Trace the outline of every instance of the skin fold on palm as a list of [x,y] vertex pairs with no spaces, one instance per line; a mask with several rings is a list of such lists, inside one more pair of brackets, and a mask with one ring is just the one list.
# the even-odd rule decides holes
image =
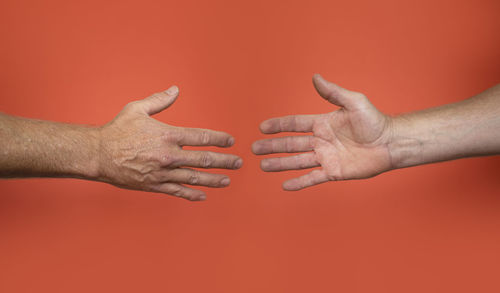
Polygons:
[[347,90],[325,80],[319,75],[314,75],[313,82],[316,89],[321,96],[331,103],[342,108],[330,113],[314,115],[295,115],[269,119],[261,123],[260,128],[263,134],[274,134],[282,132],[299,132],[312,134],[301,136],[290,136],[260,140],[255,142],[252,146],[252,151],[258,155],[263,155],[275,153],[302,153],[290,156],[275,158],[266,158],[261,161],[261,167],[264,171],[271,172],[306,169],[320,167],[302,176],[285,181],[282,186],[286,190],[298,190],[329,181],[369,178],[391,169],[391,160],[388,146],[391,138],[391,118],[377,110],[363,94]]

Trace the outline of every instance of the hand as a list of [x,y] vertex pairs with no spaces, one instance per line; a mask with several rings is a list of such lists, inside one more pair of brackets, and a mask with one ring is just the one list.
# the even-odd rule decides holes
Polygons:
[[276,153],[286,153],[307,152],[299,155],[276,158],[269,158],[261,160],[261,168],[268,172],[303,169],[317,167],[322,167],[302,176],[285,181],[282,186],[286,190],[298,190],[311,186],[329,181],[368,178],[391,169],[391,162],[388,145],[391,134],[391,118],[378,111],[363,94],[347,90],[325,80],[318,74],[313,77],[314,87],[322,97],[331,103],[342,108],[330,113],[314,115],[296,115],[270,119],[261,123],[260,128],[263,134],[273,134],[283,132],[312,132],[312,135],[298,136],[291,136],[261,140],[254,143],[251,150],[256,154],[261,155]]
[[206,151],[193,151],[183,150],[182,146],[209,146],[228,147],[234,145],[234,138],[229,134],[212,130],[176,127],[162,123],[149,116],[160,112],[172,105],[178,96],[178,88],[174,86],[167,91],[155,94],[142,100],[131,102],[110,122],[102,127],[100,131],[99,164],[98,180],[106,182],[124,188],[164,193],[181,197],[190,200],[203,200],[207,197],[204,192],[183,185],[183,184],[213,187],[224,187],[229,185],[230,180],[227,176],[195,170],[191,168],[213,168],[236,169],[241,168],[242,160],[238,156]]

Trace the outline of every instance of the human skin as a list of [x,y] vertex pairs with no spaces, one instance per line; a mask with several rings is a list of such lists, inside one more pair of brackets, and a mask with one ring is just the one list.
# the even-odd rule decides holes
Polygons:
[[210,168],[237,169],[242,166],[242,159],[236,155],[196,150],[183,150],[182,146],[206,146],[229,147],[234,144],[234,138],[227,133],[205,129],[185,128],[173,126],[159,122],[149,116],[160,112],[172,105],[178,96],[179,92],[178,87],[174,86],[164,92],[157,93],[147,98],[129,103],[111,122],[99,127],[68,124],[15,117],[0,113],[0,177],[6,178],[37,177],[70,177],[105,182],[123,188],[163,193],[195,201],[207,199],[203,191],[185,185],[195,185],[213,187],[224,187],[230,184],[229,176],[192,169],[193,168]]
[[491,88],[471,98],[459,102],[421,111],[394,116],[385,115],[372,105],[365,95],[345,89],[324,79],[316,73],[313,77],[313,83],[318,93],[330,103],[341,108],[329,113],[313,115],[295,115],[269,119],[261,123],[260,128],[263,134],[274,134],[282,132],[301,132],[310,134],[298,136],[288,136],[255,141],[251,150],[258,155],[277,153],[302,153],[290,156],[264,159],[260,162],[262,170],[272,172],[320,167],[302,176],[290,179],[283,183],[283,189],[293,191],[330,181],[369,178],[391,170],[424,164],[469,157],[500,154],[500,85]]

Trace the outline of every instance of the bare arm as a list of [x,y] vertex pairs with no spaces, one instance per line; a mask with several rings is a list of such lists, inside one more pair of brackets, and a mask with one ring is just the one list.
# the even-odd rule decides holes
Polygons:
[[284,190],[297,190],[329,181],[369,178],[393,169],[466,157],[475,156],[500,154],[500,85],[492,88],[470,99],[457,103],[394,117],[386,115],[377,110],[363,94],[347,90],[325,80],[320,75],[314,75],[313,82],[319,94],[329,102],[341,108],[328,114],[306,115],[295,115],[265,120],[260,126],[262,133],[269,134],[284,132],[303,132],[307,135],[266,139],[255,142],[252,147],[254,153],[260,155],[275,153],[304,153],[287,157],[263,159],[261,163],[262,170],[270,172],[321,167],[305,175],[288,180],[283,185]]
[[500,153],[500,84],[473,97],[460,102],[393,117],[393,133],[389,147],[393,168],[400,168],[423,164],[475,156],[494,155]]
[[124,188],[164,193],[182,197],[191,200],[204,200],[206,196],[204,192],[184,185],[196,185],[214,187],[224,187],[230,184],[230,179],[225,175],[201,171],[192,168],[210,168],[239,169],[242,164],[242,159],[235,155],[204,151],[183,151],[182,146],[209,146],[228,147],[234,145],[234,138],[226,133],[212,130],[176,127],[159,122],[149,116],[162,111],[174,103],[178,95],[178,90],[175,86],[166,91],[155,94],[145,99],[129,103],[112,121],[101,127],[93,127],[27,119],[0,114],[0,177],[6,178],[21,177],[71,177],[106,182]]
[[10,116],[5,114],[0,114],[0,177],[6,178],[23,177],[70,177],[94,179],[98,179],[98,170],[99,128],[28,119]]

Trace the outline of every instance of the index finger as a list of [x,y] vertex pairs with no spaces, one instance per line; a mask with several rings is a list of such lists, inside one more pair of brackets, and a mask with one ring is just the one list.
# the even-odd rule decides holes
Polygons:
[[234,138],[229,134],[224,132],[211,130],[207,129],[193,128],[180,128],[177,133],[178,139],[177,141],[180,146],[206,146],[229,147],[234,144]]
[[260,125],[261,132],[265,134],[272,134],[282,132],[311,132],[313,129],[314,122],[318,115],[291,115],[277,118],[273,118],[263,121]]

